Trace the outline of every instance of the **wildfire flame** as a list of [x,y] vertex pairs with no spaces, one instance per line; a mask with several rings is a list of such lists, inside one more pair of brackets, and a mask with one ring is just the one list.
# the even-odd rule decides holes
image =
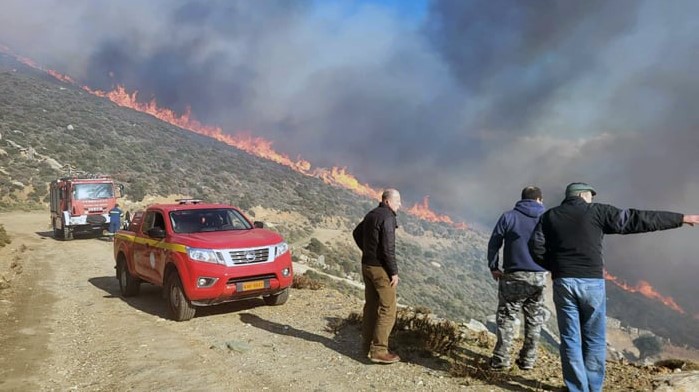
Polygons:
[[76,84],[74,80],[68,76],[51,69],[47,69],[38,64],[31,59],[20,55],[13,52],[6,46],[0,44],[0,52],[3,52],[13,57],[18,61],[32,68],[45,72],[51,76],[59,80],[67,83]]
[[687,313],[676,303],[672,297],[662,295],[655,290],[648,281],[640,280],[634,287],[624,282],[617,277],[604,270],[604,278],[626,291],[634,293],[639,293],[648,298],[660,301],[660,302],[681,314]]
[[435,222],[440,222],[448,224],[458,228],[466,229],[467,225],[464,222],[456,223],[447,215],[440,215],[436,213],[429,208],[429,194],[423,198],[422,202],[416,204],[408,210],[409,213],[422,219]]
[[[81,86],[84,90],[94,95],[106,98],[118,105],[149,114],[161,120],[193,132],[210,137],[259,157],[270,160],[290,168],[305,175],[319,178],[326,183],[348,189],[360,195],[376,199],[381,192],[361,182],[343,167],[321,168],[312,168],[311,163],[303,159],[294,160],[272,149],[272,141],[246,134],[231,135],[223,132],[222,128],[203,124],[192,117],[191,108],[187,107],[184,113],[179,115],[170,109],[159,107],[155,98],[146,103],[138,101],[138,90],[130,93],[122,85],[118,85],[114,90],[106,92],[92,89],[87,86]],[[434,222],[446,223],[460,229],[466,229],[467,225],[463,223],[455,223],[448,215],[440,215],[429,209],[427,196],[422,203],[418,203],[408,210],[408,213],[422,219]],[[76,81],[70,77],[54,70],[44,68],[32,60],[13,52],[7,47],[0,43],[0,51],[13,57],[20,62],[32,68],[40,70],[63,82],[78,85]]]

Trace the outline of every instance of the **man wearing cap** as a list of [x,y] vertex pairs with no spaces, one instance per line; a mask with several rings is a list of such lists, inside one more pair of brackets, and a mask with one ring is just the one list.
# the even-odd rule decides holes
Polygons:
[[631,234],[676,228],[686,224],[693,225],[699,222],[699,215],[685,215],[673,212],[620,209],[610,205],[591,202],[597,191],[591,186],[580,181],[567,185],[566,196],[561,205],[546,211],[541,217],[529,241],[529,249],[534,260],[552,273],[553,283],[553,294],[561,339],[560,352],[564,382],[569,391],[602,391],[605,373],[606,337],[606,303],[602,241],[604,234]]
[[[537,349],[541,328],[545,320],[544,299],[544,289],[548,274],[544,268],[534,262],[527,247],[527,243],[538,221],[539,217],[545,210],[542,193],[539,187],[530,186],[522,189],[521,198],[513,209],[502,214],[493,230],[488,246],[487,260],[492,276],[498,283],[498,306],[496,315],[497,329],[497,342],[490,361],[490,367],[494,370],[501,370],[510,368],[510,353],[515,333],[515,321],[519,316],[520,310],[524,311],[525,329],[524,342],[516,362],[520,369],[528,370],[533,368],[537,357]],[[499,266],[499,251],[504,242],[502,271]]]

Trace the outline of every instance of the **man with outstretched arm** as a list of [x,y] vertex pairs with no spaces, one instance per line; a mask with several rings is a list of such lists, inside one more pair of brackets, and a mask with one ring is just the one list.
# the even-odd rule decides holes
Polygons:
[[546,211],[541,217],[529,241],[529,248],[534,260],[552,273],[553,283],[553,294],[561,340],[560,353],[564,382],[569,391],[601,391],[604,383],[606,346],[606,300],[602,241],[605,234],[631,234],[676,228],[686,224],[693,225],[699,222],[699,215],[687,215],[671,212],[622,209],[609,205],[591,202],[597,193],[591,185],[579,182],[567,185],[566,196],[561,205]]
[[397,227],[396,214],[401,205],[400,193],[394,189],[388,189],[383,192],[379,206],[368,213],[363,220],[353,231],[353,238],[362,252],[362,274],[365,286],[365,303],[363,311],[362,340],[362,353],[367,355],[372,362],[388,364],[400,361],[400,357],[388,351],[388,340],[396,318],[396,289],[399,281],[397,265],[395,255],[395,231]]

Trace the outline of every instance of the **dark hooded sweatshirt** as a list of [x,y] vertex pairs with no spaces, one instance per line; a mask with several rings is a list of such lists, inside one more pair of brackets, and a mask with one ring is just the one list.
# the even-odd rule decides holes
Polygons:
[[531,258],[527,244],[530,237],[538,221],[540,215],[544,212],[545,208],[542,204],[530,199],[525,199],[517,202],[513,210],[505,212],[498,221],[492,233],[488,246],[488,264],[491,271],[499,270],[499,250],[504,242],[503,266],[504,272],[509,273],[518,271],[541,272],[546,271]]
[[578,196],[572,196],[565,199],[560,206],[550,209],[543,214],[529,242],[529,247],[534,259],[552,273],[552,278],[603,278],[604,272],[603,248],[602,243],[604,234],[628,234],[670,229],[682,226],[683,214],[660,211],[648,211],[632,209],[620,209],[610,205],[587,202]]

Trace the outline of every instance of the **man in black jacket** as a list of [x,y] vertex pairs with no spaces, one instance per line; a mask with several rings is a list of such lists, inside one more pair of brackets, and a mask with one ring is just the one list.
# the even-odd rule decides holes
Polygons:
[[400,361],[399,356],[388,351],[388,339],[396,319],[396,288],[399,281],[397,266],[395,258],[395,231],[397,227],[396,214],[401,205],[400,194],[396,189],[388,189],[383,192],[381,202],[378,207],[369,212],[358,226],[353,230],[353,236],[356,243],[362,251],[362,274],[365,286],[365,303],[363,311],[363,336],[362,349],[368,356],[371,361],[377,363],[394,363]]
[[602,241],[604,234],[628,234],[670,229],[680,227],[683,223],[692,225],[699,222],[699,215],[684,215],[672,212],[620,209],[610,205],[591,203],[597,191],[586,183],[570,183],[566,189],[566,196],[561,205],[545,212],[541,217],[529,241],[529,249],[535,261],[552,272],[554,301],[556,308],[559,332],[561,337],[560,352],[564,381],[569,391],[601,391],[604,382],[606,346],[606,300]]

